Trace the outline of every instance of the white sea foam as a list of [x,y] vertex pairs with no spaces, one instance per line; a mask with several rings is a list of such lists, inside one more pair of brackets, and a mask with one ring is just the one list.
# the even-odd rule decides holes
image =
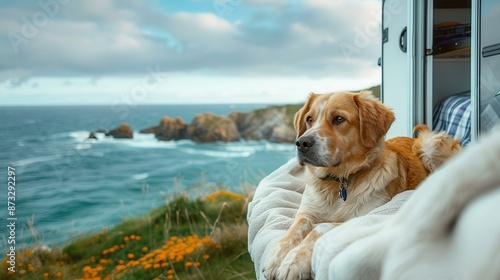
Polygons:
[[265,146],[265,150],[268,151],[286,151],[286,152],[295,150],[295,145],[288,143],[266,143]]
[[35,163],[48,161],[52,161],[57,159],[61,156],[57,155],[53,155],[49,156],[36,157],[25,159],[19,160],[13,163],[13,164],[15,167],[20,166],[26,166]]
[[141,174],[136,174],[132,176],[132,179],[137,180],[143,180],[149,177],[149,174],[147,173],[139,173]]
[[133,135],[133,139],[120,139],[120,141],[115,142],[134,147],[143,148],[160,148],[173,149],[177,147],[177,143],[174,141],[160,141],[155,138],[153,134],[146,134],[134,133]]
[[75,147],[76,150],[85,150],[90,149],[92,148],[92,144],[90,143],[78,143]]
[[88,137],[90,133],[89,131],[76,131],[72,132],[60,134],[56,134],[55,136],[61,136],[63,137],[68,136],[72,138],[78,142],[84,141],[84,140],[88,139]]
[[189,148],[185,148],[181,150],[181,151],[188,154],[193,154],[209,156],[211,157],[228,158],[248,157],[252,155],[253,153],[254,152],[247,151],[237,152],[221,151],[205,150]]

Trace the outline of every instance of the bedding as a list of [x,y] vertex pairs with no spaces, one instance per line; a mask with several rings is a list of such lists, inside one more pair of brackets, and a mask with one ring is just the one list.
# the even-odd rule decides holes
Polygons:
[[471,141],[471,100],[469,91],[445,98],[435,109],[433,117],[433,130],[440,131],[444,131],[455,138],[461,138],[461,146],[467,146]]

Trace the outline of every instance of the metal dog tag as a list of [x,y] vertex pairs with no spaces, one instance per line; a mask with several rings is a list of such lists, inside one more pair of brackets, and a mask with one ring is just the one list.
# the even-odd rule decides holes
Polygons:
[[347,198],[347,192],[343,185],[342,185],[339,191],[339,195],[345,202]]

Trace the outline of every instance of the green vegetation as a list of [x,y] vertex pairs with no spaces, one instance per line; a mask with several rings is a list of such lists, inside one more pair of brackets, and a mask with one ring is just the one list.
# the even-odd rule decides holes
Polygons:
[[95,280],[114,279],[120,280],[145,279],[255,279],[254,267],[247,250],[247,236],[248,226],[246,220],[247,205],[251,198],[251,194],[237,194],[224,190],[220,190],[199,198],[191,198],[186,194],[176,196],[170,199],[166,205],[155,209],[143,217],[127,220],[109,230],[105,229],[101,232],[78,237],[62,249],[57,247],[49,249],[28,248],[17,253],[17,273],[8,273],[6,260],[0,264],[0,279],[91,279]]

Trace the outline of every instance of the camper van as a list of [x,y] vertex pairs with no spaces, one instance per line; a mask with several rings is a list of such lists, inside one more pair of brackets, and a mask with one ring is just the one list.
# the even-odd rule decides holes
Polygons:
[[461,138],[464,145],[477,141],[481,134],[500,124],[500,0],[384,0],[383,5],[382,38],[382,56],[378,63],[382,68],[382,81],[381,100],[394,109],[397,119],[389,131],[388,138],[400,135],[411,136],[414,125],[424,123],[436,130],[443,130],[456,137]]

